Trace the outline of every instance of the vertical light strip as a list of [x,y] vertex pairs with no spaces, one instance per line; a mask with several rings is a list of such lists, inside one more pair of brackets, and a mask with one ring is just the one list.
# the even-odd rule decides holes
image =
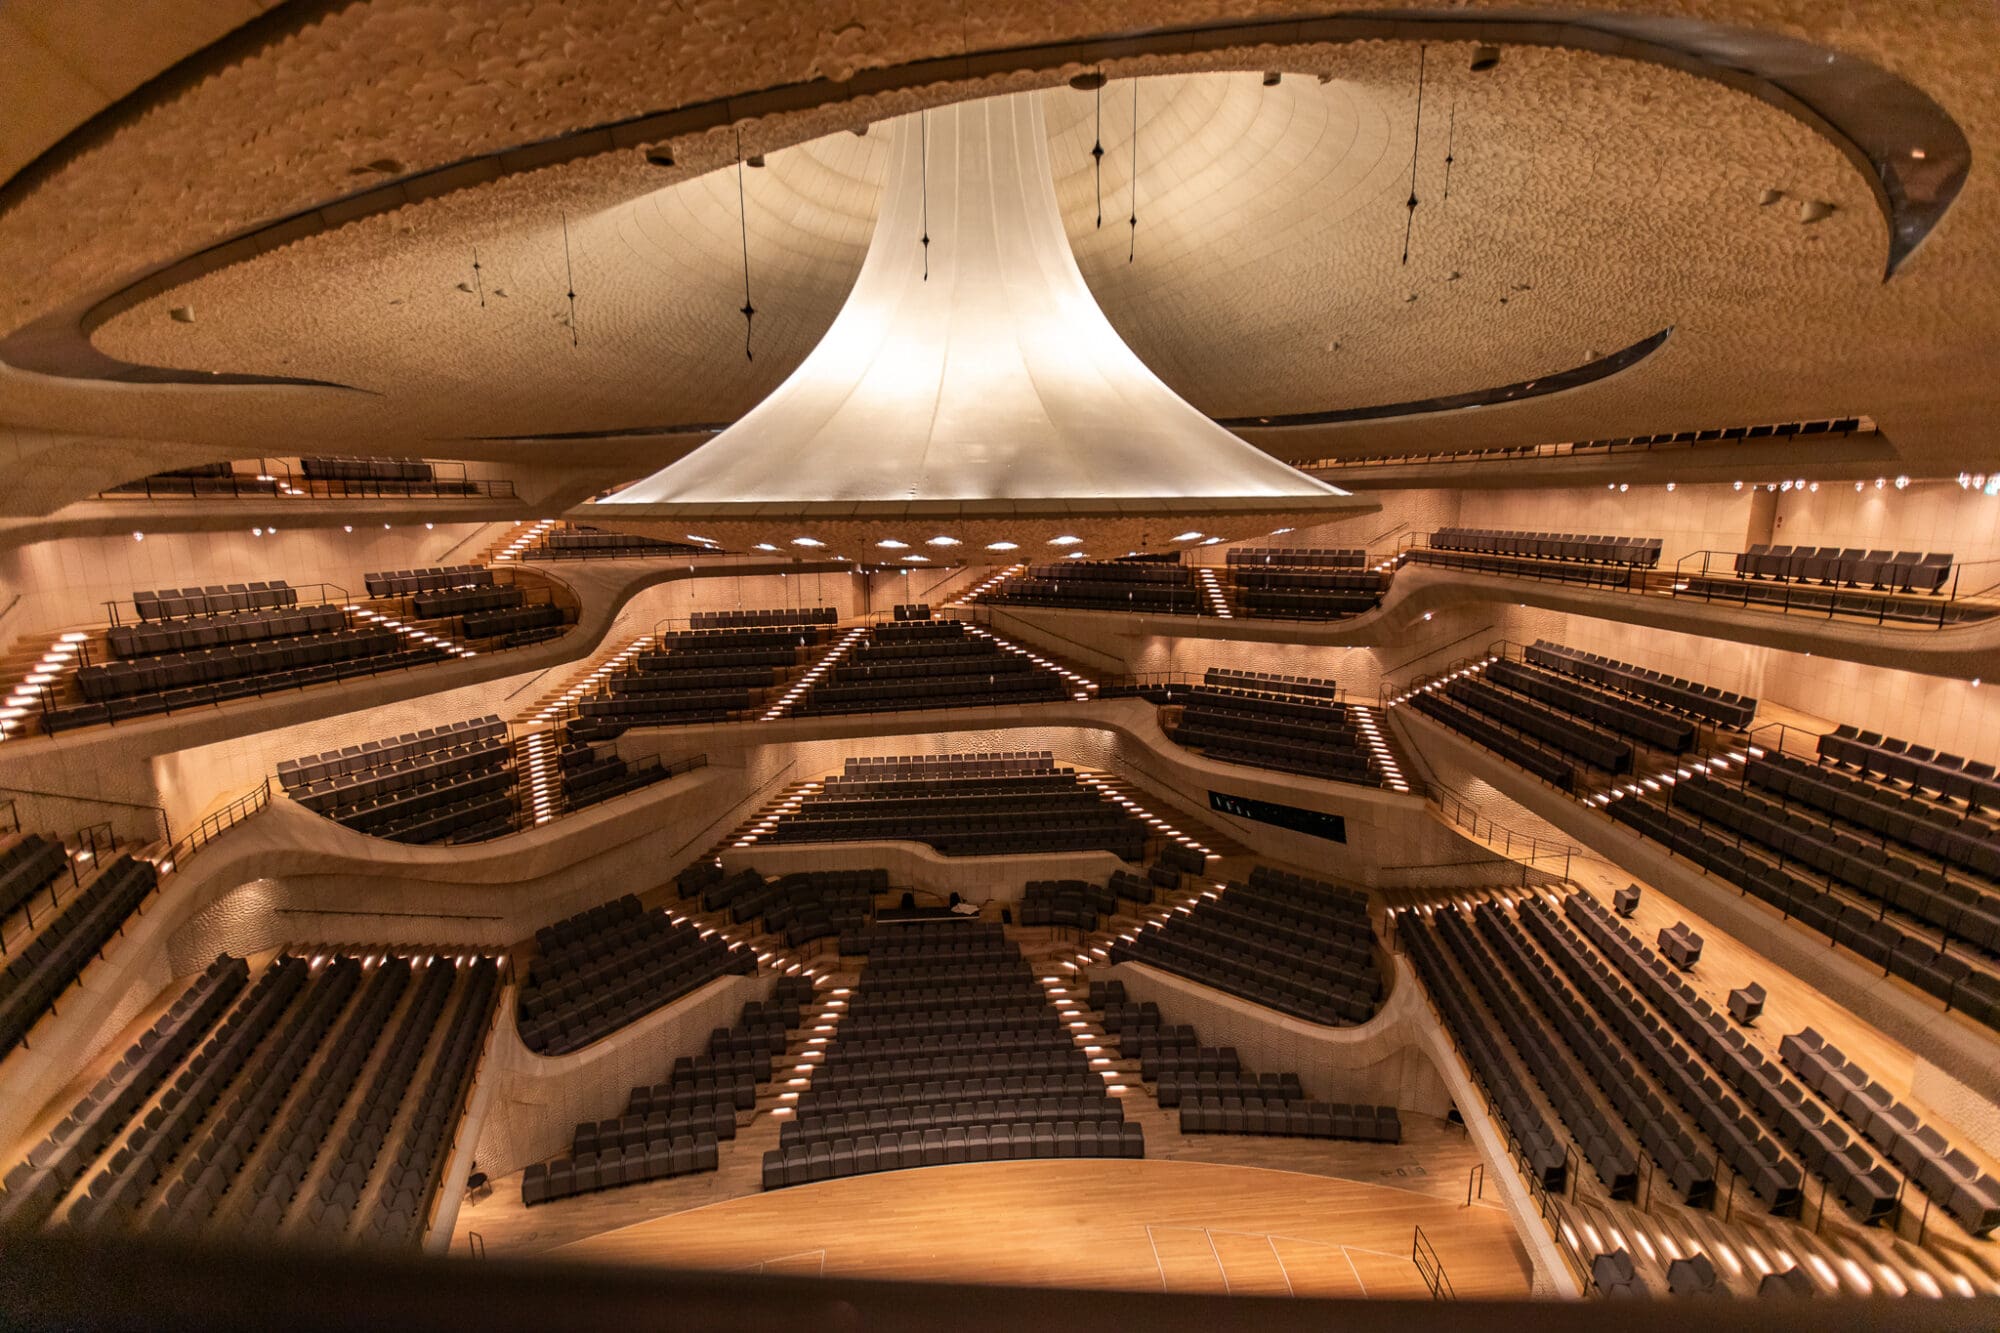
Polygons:
[[1233,612],[1226,599],[1214,568],[1206,565],[1197,569],[1197,576],[1209,600],[1211,609],[1218,618],[1233,618]]

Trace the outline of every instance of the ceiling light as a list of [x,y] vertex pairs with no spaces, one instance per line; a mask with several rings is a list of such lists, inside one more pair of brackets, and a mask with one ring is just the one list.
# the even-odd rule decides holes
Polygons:
[[1068,554],[1065,558],[1074,560],[1079,559],[1088,559],[1087,553],[1083,552],[1073,552]]
[[768,552],[775,552],[779,549],[774,545],[767,543],[757,543],[753,549]]
[[1676,489],[1676,483],[1671,481],[1666,484],[1666,490],[1671,493]]
[[1199,531],[1190,531],[1175,536],[1171,540],[1177,543],[1191,541],[1201,538],[1204,534]]
[[1055,546],[1073,546],[1081,543],[1082,538],[1072,535],[1061,535],[1049,540],[1048,544]]
[[1224,539],[1219,536],[1212,536],[1205,539],[1200,545],[1209,546],[1221,543]]
[[791,544],[799,546],[813,548],[823,547],[826,543],[814,537],[794,537]]
[[997,551],[1009,551],[1018,549],[1018,544],[1010,541],[998,541],[987,544],[985,549]]
[[1744,483],[1739,480],[1733,483],[1733,490],[1740,492],[1743,488]]
[[134,540],[142,542],[146,535],[141,531],[134,531],[132,534]]
[[875,543],[878,548],[897,550],[907,549],[908,543],[891,538],[881,540]]
[[1855,484],[1856,493],[1862,492],[1865,488],[1865,482],[1861,481],[1857,481]]
[[1895,485],[1898,490],[1905,489],[1910,483],[1910,479],[1906,476],[1898,476],[1895,480]]
[[927,545],[935,547],[951,547],[961,545],[960,539],[946,535],[939,535],[927,540]]
[[349,533],[353,533],[353,528],[351,524],[349,525],[343,525],[344,532]]
[[684,534],[688,540],[704,544],[713,545],[717,544],[715,539],[690,533]]

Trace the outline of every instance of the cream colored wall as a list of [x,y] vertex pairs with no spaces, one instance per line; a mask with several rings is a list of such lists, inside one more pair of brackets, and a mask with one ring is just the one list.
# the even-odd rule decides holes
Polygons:
[[1796,709],[1837,723],[1842,722],[1971,757],[2000,758],[2000,681],[1973,683],[1722,640],[1549,612],[1535,612],[1509,622],[1510,638],[1529,643],[1538,636]]
[[[102,624],[108,619],[105,601],[121,601],[120,619],[131,620],[133,591],[281,579],[303,590],[307,584],[334,583],[354,595],[365,595],[364,573],[446,563],[469,563],[481,554],[486,543],[475,539],[485,524],[394,525],[355,523],[353,533],[334,528],[294,528],[285,523],[257,538],[250,529],[263,521],[246,511],[241,525],[226,531],[147,534],[142,542],[128,534],[38,543],[0,554],[0,585],[22,593],[22,604],[0,626],[0,641],[81,625]],[[314,601],[319,590],[304,590],[300,600]],[[134,530],[143,530],[143,518],[135,513]]]
[[[2000,499],[1958,485],[1956,481],[1917,481],[1900,491],[1891,482],[1878,490],[1870,480],[1859,493],[1851,482],[1823,482],[1817,492],[1794,490],[1778,493],[1773,544],[1831,546],[1952,553],[1959,563],[2000,561]],[[1968,571],[1968,593],[2000,582],[2000,563]]]
[[1459,524],[1470,527],[1582,534],[1659,537],[1663,542],[1660,567],[1671,570],[1679,558],[1698,550],[1742,551],[1749,520],[1749,491],[1739,493],[1726,486],[1677,486],[1671,493],[1662,485],[1641,485],[1624,492],[1599,487],[1524,491],[1467,491],[1461,494]]

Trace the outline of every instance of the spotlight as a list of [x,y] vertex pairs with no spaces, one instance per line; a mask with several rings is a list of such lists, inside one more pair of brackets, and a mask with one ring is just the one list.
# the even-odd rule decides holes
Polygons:
[[1469,67],[1472,72],[1484,72],[1492,70],[1500,63],[1501,55],[1497,46],[1483,45],[1475,48]]

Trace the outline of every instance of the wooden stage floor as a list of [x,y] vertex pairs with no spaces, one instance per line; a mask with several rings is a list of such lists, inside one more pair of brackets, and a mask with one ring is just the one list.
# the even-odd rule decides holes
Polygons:
[[1427,1298],[1430,1293],[1411,1256],[1414,1227],[1421,1225],[1459,1298],[1526,1297],[1531,1283],[1527,1259],[1504,1211],[1394,1186],[1256,1167],[1172,1160],[1069,1160],[944,1166],[886,1173],[737,1197],[603,1232],[548,1251],[553,1258],[708,1270],[1130,1290],[1332,1297]]

